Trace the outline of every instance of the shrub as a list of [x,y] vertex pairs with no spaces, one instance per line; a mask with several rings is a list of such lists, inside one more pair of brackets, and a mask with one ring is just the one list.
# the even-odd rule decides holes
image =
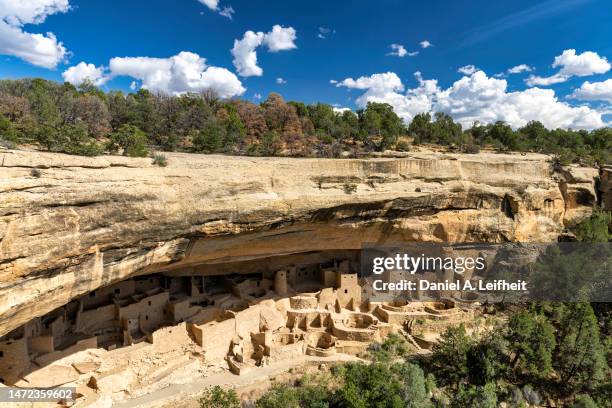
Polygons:
[[489,382],[487,385],[477,387],[472,385],[464,386],[463,384],[459,386],[458,392],[454,396],[454,398],[451,404],[451,408],[462,408],[466,407],[479,408],[497,408],[497,396],[495,390],[495,385]]
[[31,168],[30,174],[32,177],[39,178],[43,175],[42,174],[41,170],[37,168],[33,168],[32,170]]
[[302,385],[294,387],[283,384],[274,386],[263,396],[256,402],[256,408],[297,408],[301,407],[318,408],[325,408],[329,407],[329,394],[325,387],[321,385]]
[[612,226],[612,212],[607,212],[599,210],[595,210],[589,218],[584,220],[575,227],[576,238],[580,241],[585,242],[607,242],[612,240],[612,234],[610,231],[610,226]]
[[401,140],[396,143],[396,150],[399,151],[406,152],[410,150],[410,146],[408,142],[404,140]]
[[354,193],[355,191],[356,193],[357,188],[356,184],[350,183],[346,183],[343,185],[343,189],[344,193],[349,195]]
[[397,334],[390,334],[384,341],[383,343],[373,343],[369,346],[368,351],[370,356],[374,361],[387,362],[399,357],[405,357],[410,352],[411,348],[404,338]]
[[160,153],[155,153],[152,158],[153,160],[153,164],[162,167],[166,167],[168,163],[167,158],[166,156]]
[[17,148],[17,144],[13,141],[4,139],[0,137],[0,147],[2,147],[8,149],[15,149]]
[[571,407],[574,408],[598,408],[598,406],[595,402],[590,396],[585,394],[580,394],[582,395],[578,395]]
[[462,153],[475,154],[479,153],[480,152],[480,148],[481,147],[476,144],[472,143],[468,144],[461,145],[460,150]]
[[148,155],[147,138],[143,131],[132,125],[122,125],[119,129],[111,133],[109,139],[107,146],[108,151],[115,154],[119,149],[123,149],[123,155],[133,157],[145,157]]
[[209,388],[205,391],[199,401],[201,408],[241,408],[240,400],[234,390],[225,390],[219,386],[214,386],[216,387]]

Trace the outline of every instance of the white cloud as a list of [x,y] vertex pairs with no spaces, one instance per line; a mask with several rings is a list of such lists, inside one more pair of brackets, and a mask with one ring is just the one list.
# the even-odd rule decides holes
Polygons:
[[561,55],[556,57],[552,66],[554,68],[561,67],[559,74],[571,76],[587,76],[595,74],[603,74],[610,70],[611,66],[605,57],[601,57],[596,53],[591,51],[587,51],[577,55],[574,49],[563,50]]
[[297,48],[295,43],[296,35],[296,31],[291,27],[285,28],[279,25],[275,25],[271,31],[267,33],[259,32],[254,32],[250,30],[245,32],[242,39],[238,39],[234,40],[234,45],[231,51],[233,58],[233,63],[239,74],[244,77],[263,75],[263,69],[257,65],[257,54],[256,49],[264,43],[270,52],[275,52]]
[[281,77],[277,77],[279,78],[276,78],[276,83],[282,85],[282,84],[286,84],[287,82],[286,80]]
[[612,104],[612,79],[608,79],[601,82],[592,82],[586,81],[582,84],[580,88],[576,89],[569,97],[584,100],[593,100],[591,101],[599,100],[608,102]]
[[[225,17],[231,20],[233,19],[233,15],[235,12],[232,6],[226,6],[222,8],[219,7],[219,0],[197,0],[202,4],[209,8],[211,10],[216,12],[220,15]],[[202,14],[204,13],[199,13]]]
[[597,74],[602,74],[608,72],[611,66],[605,57],[601,57],[596,53],[589,50],[577,55],[575,49],[567,49],[560,55],[555,57],[552,68],[560,68],[557,73],[549,77],[542,77],[531,75],[524,81],[530,86],[537,85],[545,86],[566,81],[573,76],[577,76],[582,77]]
[[531,75],[524,80],[527,85],[532,86],[548,86],[553,84],[565,82],[569,77],[565,75],[559,74],[555,74],[548,77],[543,77],[539,76]]
[[201,3],[206,6],[210,9],[214,11],[216,11],[218,7],[219,1],[220,0],[197,0]]
[[179,94],[187,92],[197,92],[210,89],[218,93],[223,98],[241,95],[245,90],[240,81],[233,73],[226,69],[207,65],[205,59],[194,53],[184,51],[169,58],[132,57],[112,58],[109,65],[112,76],[129,76],[142,82],[142,87],[151,90],[171,94]]
[[524,72],[529,72],[534,71],[532,67],[526,64],[521,64],[510,68],[507,71],[508,74],[518,74]]
[[355,102],[357,106],[364,107],[370,102],[388,103],[393,106],[396,113],[406,121],[409,121],[418,113],[430,111],[432,107],[432,96],[436,94],[439,90],[436,80],[430,80],[424,81],[419,71],[414,74],[419,83],[419,87],[409,90],[406,94],[402,93],[404,90],[404,86],[398,76],[392,72],[386,73],[374,74],[368,77],[361,77],[357,79],[348,78],[336,84],[337,87],[343,87],[366,90],[366,92],[357,98]]
[[392,72],[373,75],[356,79],[348,78],[335,85],[366,90],[356,101],[357,106],[363,107],[369,102],[385,102],[390,104],[398,115],[408,122],[419,112],[446,112],[465,127],[470,127],[475,120],[485,123],[492,123],[499,120],[504,121],[516,128],[524,125],[531,120],[540,120],[547,128],[594,128],[605,126],[600,113],[586,106],[575,107],[559,100],[552,89],[531,88],[523,91],[508,92],[506,79],[489,78],[483,71],[478,71],[469,76],[465,76],[455,82],[448,89],[441,89],[435,80],[423,80],[419,72],[414,73],[419,85],[403,93],[404,86],[398,76]]
[[333,80],[333,79],[329,81],[330,84],[334,84],[334,85],[338,83],[338,82],[337,80]]
[[280,25],[274,25],[271,31],[265,34],[264,40],[264,44],[267,45],[269,52],[275,52],[294,49],[298,47],[295,43],[296,38],[296,30],[292,27],[283,27]]
[[344,107],[338,104],[334,104],[332,107],[333,111],[337,114],[342,114],[346,111],[351,111],[351,109],[347,107]]
[[433,45],[430,41],[426,40],[424,40],[420,42],[420,46],[425,49],[426,48],[432,47]]
[[393,50],[386,55],[388,55],[402,57],[407,56],[408,52],[403,45],[399,44],[391,44],[389,47]]
[[246,32],[241,40],[234,40],[234,45],[231,51],[233,57],[233,63],[237,70],[238,74],[244,77],[255,76],[259,76],[263,75],[263,71],[257,64],[257,57],[256,48],[260,46],[264,37],[264,33],[260,32],[256,33],[250,30]]
[[471,75],[479,70],[478,68],[473,65],[467,65],[460,67],[458,70],[458,72],[466,75]]
[[93,64],[88,64],[84,62],[80,62],[80,63],[65,70],[62,74],[64,81],[78,86],[87,80],[98,87],[103,84],[109,79],[105,74],[103,67],[97,67]]
[[386,55],[402,57],[408,56],[410,57],[415,56],[419,54],[419,51],[410,52],[406,50],[404,46],[400,44],[391,44],[389,47],[393,50]]
[[253,96],[253,98],[257,100],[261,100],[262,99],[262,95],[259,93],[255,93]]
[[138,85],[137,81],[132,81],[130,85],[130,89],[134,91],[135,90],[137,89]]
[[227,7],[223,7],[219,12],[219,15],[223,16],[231,20],[233,19],[233,14],[234,16],[235,11],[232,6],[225,6]]
[[53,33],[37,34],[25,32],[22,27],[27,24],[39,24],[44,22],[48,16],[69,11],[70,7],[68,0],[30,0],[26,1],[14,0],[0,0],[0,54],[14,56],[24,60],[34,65],[52,69],[65,59],[67,51],[63,44],[59,42]]

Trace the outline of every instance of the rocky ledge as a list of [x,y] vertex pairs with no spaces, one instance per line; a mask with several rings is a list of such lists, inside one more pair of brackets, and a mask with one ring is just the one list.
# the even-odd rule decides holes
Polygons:
[[554,167],[549,156],[534,154],[454,154],[424,151],[397,158],[357,159],[318,159],[258,158],[168,153],[168,167],[158,167],[148,158],[139,159],[111,156],[88,158],[41,152],[0,150],[0,335],[93,290],[138,274],[193,268],[199,265],[262,259],[282,255],[334,249],[359,249],[364,242],[409,241],[460,242],[553,242],[565,228],[589,215],[596,203],[612,203],[611,170],[580,167]]

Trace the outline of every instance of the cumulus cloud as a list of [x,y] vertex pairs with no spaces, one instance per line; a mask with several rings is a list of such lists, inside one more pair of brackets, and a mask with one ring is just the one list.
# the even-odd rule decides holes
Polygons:
[[360,107],[364,107],[370,102],[388,103],[394,108],[395,112],[407,122],[411,120],[416,114],[423,112],[427,112],[432,109],[433,97],[439,90],[436,80],[423,80],[419,71],[414,74],[420,85],[404,94],[404,85],[398,76],[393,72],[387,72],[357,78],[358,79],[348,78],[335,84],[338,87],[366,90],[366,92],[358,97],[355,101],[356,105]]
[[279,78],[276,78],[276,83],[282,85],[287,83],[287,81],[281,77],[277,77]]
[[525,72],[529,72],[534,71],[532,67],[526,64],[521,64],[510,68],[507,71],[508,74],[517,74]]
[[263,75],[263,69],[257,65],[257,54],[256,49],[262,45],[266,45],[270,52],[275,52],[297,48],[295,43],[296,35],[296,31],[291,27],[286,28],[279,25],[274,25],[271,31],[267,33],[259,32],[254,32],[250,30],[245,32],[242,39],[238,39],[234,40],[234,45],[231,51],[233,58],[233,63],[239,74],[244,77]]
[[529,88],[523,91],[507,92],[507,80],[489,77],[482,71],[476,71],[472,75],[463,77],[455,82],[448,89],[441,89],[436,80],[424,80],[419,72],[414,74],[419,85],[404,92],[404,86],[399,77],[393,72],[382,73],[356,79],[348,78],[337,83],[336,86],[366,90],[356,101],[357,106],[363,107],[369,102],[382,102],[389,103],[398,115],[408,122],[417,114],[423,112],[446,112],[465,127],[470,127],[474,121],[489,123],[501,120],[516,128],[524,125],[531,120],[540,120],[547,128],[585,128],[589,129],[605,126],[600,113],[586,106],[575,107],[559,100],[552,89]]
[[572,98],[583,100],[598,101],[604,101],[612,103],[612,79],[608,79],[601,82],[592,82],[586,81],[577,89],[569,96]]
[[183,51],[176,55],[169,58],[134,57],[112,58],[109,64],[110,71],[113,76],[129,76],[142,82],[142,87],[151,90],[171,94],[181,94],[187,92],[197,92],[205,90],[213,90],[221,97],[226,98],[243,94],[245,90],[237,76],[225,68],[206,66],[206,59],[192,52]]
[[216,12],[220,15],[225,17],[231,20],[233,19],[233,15],[235,12],[232,6],[225,6],[221,9],[219,5],[219,0],[197,0],[202,4],[209,8],[211,10]]
[[39,24],[44,22],[49,15],[66,12],[70,9],[69,0],[30,0],[26,1],[14,0],[0,0],[0,54],[14,56],[24,60],[34,65],[52,69],[65,59],[67,51],[63,44],[57,40],[56,36],[52,33],[41,34],[37,33],[30,33],[23,30],[23,26],[27,24]]
[[297,37],[296,34],[296,30],[292,27],[283,27],[280,25],[274,25],[271,31],[265,34],[263,42],[268,48],[269,52],[275,52],[294,49],[297,48],[295,41]]
[[420,46],[425,49],[426,48],[432,47],[433,45],[430,41],[426,40],[424,40],[420,42]]
[[233,58],[233,63],[237,70],[238,74],[244,77],[255,76],[259,76],[263,75],[263,71],[257,64],[257,57],[256,48],[260,46],[264,37],[264,33],[260,32],[254,33],[256,32],[250,31],[245,32],[242,39],[238,40],[239,39],[234,40],[234,45],[231,51]]
[[88,81],[97,86],[103,85],[108,80],[103,67],[97,67],[93,64],[88,64],[84,62],[81,62],[74,66],[70,67],[61,74],[65,82],[68,82],[74,85],[79,85],[86,81]]
[[253,96],[253,98],[257,100],[261,100],[262,98],[262,97],[261,93],[255,93]]
[[587,51],[577,55],[574,49],[564,50],[560,56],[555,57],[554,63],[552,64],[552,68],[561,67],[559,74],[571,76],[589,76],[589,75],[606,73],[611,68],[610,64],[605,57],[601,57],[596,53],[591,51]]
[[471,75],[479,70],[478,68],[473,65],[467,65],[460,67],[458,70],[458,72],[466,75]]
[[601,57],[597,53],[590,51],[586,51],[580,54],[576,54],[576,49],[567,49],[560,55],[555,57],[552,68],[560,68],[558,72],[549,77],[542,77],[531,75],[524,81],[530,86],[537,85],[545,86],[566,81],[573,76],[582,77],[597,74],[602,74],[608,72],[611,66],[605,57]]

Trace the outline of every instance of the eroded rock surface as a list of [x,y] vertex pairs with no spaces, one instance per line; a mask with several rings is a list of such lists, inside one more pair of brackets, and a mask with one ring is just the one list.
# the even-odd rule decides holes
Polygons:
[[[469,155],[428,152],[412,153],[406,158],[357,159],[329,159],[256,158],[168,153],[168,167],[155,167],[150,160],[108,156],[91,158],[27,151],[0,151],[0,336],[21,325],[91,291],[135,275],[167,270],[179,272],[193,268],[209,268],[212,274],[223,270],[213,265],[321,250],[359,249],[364,242],[409,241],[455,242],[554,241],[564,228],[587,216],[602,194],[602,203],[610,203],[609,174],[603,194],[596,191],[600,174],[598,169],[574,167],[554,170],[547,155],[485,153]],[[40,168],[40,176],[31,172],[33,168]]]

